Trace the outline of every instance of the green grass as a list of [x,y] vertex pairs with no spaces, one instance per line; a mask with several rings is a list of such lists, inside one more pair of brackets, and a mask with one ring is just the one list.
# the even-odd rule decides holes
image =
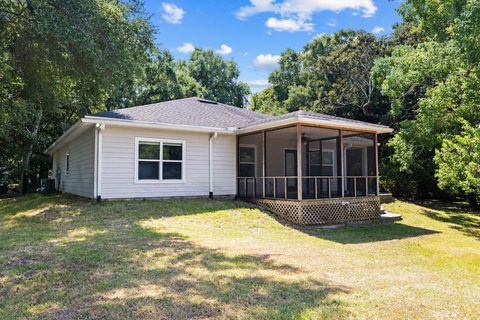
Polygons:
[[331,230],[314,228],[296,229],[282,224],[270,215],[242,202],[211,200],[109,201],[97,204],[71,196],[30,196],[0,200],[0,319],[227,319],[236,318],[263,319],[426,319],[475,319],[480,313],[480,216],[462,206],[434,202],[421,205],[401,202],[386,205],[387,209],[403,215],[404,220],[400,223]]

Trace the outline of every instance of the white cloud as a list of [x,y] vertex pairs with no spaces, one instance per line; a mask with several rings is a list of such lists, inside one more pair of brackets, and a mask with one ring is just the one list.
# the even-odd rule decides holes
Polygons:
[[194,45],[193,44],[188,42],[184,42],[181,46],[177,47],[176,50],[182,53],[190,53],[194,51],[195,49]]
[[280,55],[264,54],[259,54],[253,61],[253,65],[255,68],[264,70],[271,71],[277,68],[278,67],[278,63],[280,59]]
[[299,19],[309,20],[314,13],[322,11],[330,11],[339,12],[343,10],[350,9],[357,12],[361,12],[363,17],[370,17],[374,15],[377,10],[373,0],[285,0],[281,1],[269,0],[250,0],[251,5],[241,7],[236,13],[237,18],[243,20],[253,15],[260,13],[270,12],[279,14],[283,17],[295,17]]
[[377,35],[381,34],[385,32],[385,29],[384,28],[379,26],[375,26],[372,30],[371,32]]
[[185,11],[181,8],[177,7],[175,4],[171,3],[164,3],[166,2],[162,3],[163,14],[162,16],[165,21],[172,24],[180,24],[182,21]]
[[337,25],[337,21],[334,19],[330,19],[327,23],[327,25],[331,27],[335,27]]
[[299,19],[296,20],[292,19],[279,19],[272,17],[265,22],[266,26],[276,31],[286,31],[290,32],[307,31],[313,31],[313,24],[305,22],[305,20]]
[[252,88],[262,88],[269,87],[271,84],[267,81],[269,80],[259,79],[257,80],[250,80],[245,82]]
[[249,17],[258,13],[265,12],[276,12],[275,7],[274,3],[273,5],[273,0],[250,0],[251,6],[245,6],[240,8],[236,13],[237,18],[241,20],[243,20]]
[[222,44],[220,47],[220,49],[216,50],[216,54],[217,53],[221,55],[227,55],[233,52],[232,48],[225,44]]

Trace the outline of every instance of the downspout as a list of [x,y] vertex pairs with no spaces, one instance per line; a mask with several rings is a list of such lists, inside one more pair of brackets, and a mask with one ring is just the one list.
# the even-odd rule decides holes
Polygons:
[[209,137],[209,197],[212,198],[213,196],[213,140],[218,136],[218,132],[213,132],[215,133],[211,133]]
[[93,182],[94,186],[93,198],[96,199],[98,194],[97,189],[98,166],[98,160],[97,162],[98,156],[98,131],[96,125],[94,128],[94,184]]
[[94,186],[96,200],[99,202],[101,201],[101,192],[102,170],[102,132],[105,128],[105,124],[97,123],[95,127],[96,133],[95,139],[96,144],[96,148],[95,153],[96,153],[95,162],[95,171],[94,169],[95,177],[95,188]]

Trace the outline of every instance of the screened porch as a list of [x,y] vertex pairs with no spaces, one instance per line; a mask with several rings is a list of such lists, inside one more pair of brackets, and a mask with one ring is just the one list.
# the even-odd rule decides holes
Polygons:
[[377,133],[372,133],[330,128],[300,124],[296,124],[286,127],[269,129],[238,136],[237,145],[238,150],[237,181],[237,196],[241,198],[254,199],[272,199],[295,200],[322,199],[334,199],[378,196],[378,170],[377,147]]

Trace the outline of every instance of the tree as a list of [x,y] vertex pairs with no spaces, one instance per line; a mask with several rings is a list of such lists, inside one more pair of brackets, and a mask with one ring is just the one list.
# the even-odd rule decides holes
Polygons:
[[272,87],[270,87],[265,89],[260,92],[253,94],[250,100],[251,102],[251,109],[259,112],[267,114],[278,115],[286,113],[286,110],[277,99],[276,95]]
[[438,178],[440,188],[448,190],[456,194],[466,194],[471,204],[478,208],[480,205],[480,127],[474,128],[466,122],[462,133],[443,140],[441,148],[436,150],[435,161],[438,165],[436,176]]
[[300,53],[289,49],[282,53],[279,63],[279,69],[272,72],[269,78],[272,88],[253,96],[252,100],[255,110],[268,110],[273,106],[272,113],[282,110],[289,112],[301,109],[327,113],[352,118],[374,121],[385,120],[384,116],[388,110],[388,104],[373,85],[373,80],[370,71],[376,58],[384,55],[387,50],[387,44],[385,40],[363,31],[342,30],[332,35],[324,35],[316,38],[306,45]]
[[202,50],[197,48],[193,53],[184,67],[187,74],[199,84],[196,90],[198,96],[212,100],[241,107],[245,105],[245,96],[250,93],[248,85],[237,80],[240,74],[238,66],[234,61],[227,61],[221,57],[215,54],[214,50]]
[[9,64],[0,75],[1,83],[8,83],[13,76],[18,86],[9,89],[3,96],[10,96],[14,99],[2,99],[1,118],[7,120],[2,123],[2,129],[8,138],[5,143],[16,145],[11,149],[10,160],[20,161],[22,180],[34,174],[30,161],[34,153],[40,154],[46,147],[61,131],[59,124],[63,122],[70,122],[85,114],[100,110],[106,97],[115,85],[139,71],[141,63],[146,60],[153,45],[153,29],[139,2],[135,1],[118,2],[105,0],[65,1],[54,0],[48,1],[33,0],[17,1],[2,0],[0,7],[0,56]]
[[[419,1],[413,0],[404,2],[401,13],[408,19],[415,20],[429,40],[414,46],[396,46],[391,56],[378,59],[373,70],[374,77],[383,94],[390,98],[394,115],[401,119],[400,130],[389,143],[392,153],[387,165],[389,168],[386,181],[390,183],[390,188],[398,191],[402,175],[412,181],[399,194],[413,196],[442,196],[441,190],[452,192],[453,197],[461,188],[448,188],[451,175],[447,174],[444,166],[440,174],[435,175],[444,158],[439,150],[450,151],[451,144],[466,126],[478,127],[480,116],[479,69],[478,41],[480,34],[479,24],[480,4],[475,1]],[[467,167],[466,162],[458,166]]]
[[154,53],[144,65],[142,72],[127,79],[115,87],[113,92],[108,99],[106,105],[108,109],[122,108],[177,99],[187,97],[197,96],[241,107],[245,105],[245,96],[250,93],[248,86],[244,83],[238,81],[239,71],[238,65],[233,61],[227,61],[210,50],[197,49],[187,61],[180,60],[176,61],[171,53],[165,50],[156,49]]

